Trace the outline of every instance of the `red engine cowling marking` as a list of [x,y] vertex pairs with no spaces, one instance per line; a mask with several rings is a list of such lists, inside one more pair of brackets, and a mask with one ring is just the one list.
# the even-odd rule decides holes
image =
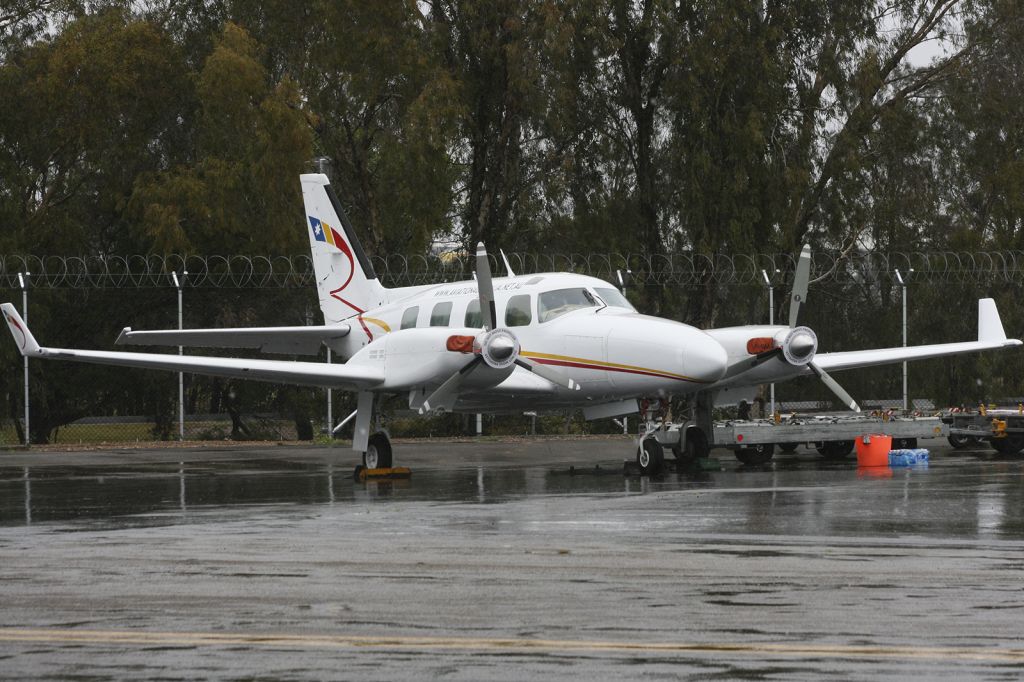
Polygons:
[[748,340],[746,348],[748,354],[757,355],[775,350],[775,340],[771,337],[756,337]]
[[454,335],[447,338],[446,347],[448,351],[466,353],[473,353],[475,337],[468,335]]

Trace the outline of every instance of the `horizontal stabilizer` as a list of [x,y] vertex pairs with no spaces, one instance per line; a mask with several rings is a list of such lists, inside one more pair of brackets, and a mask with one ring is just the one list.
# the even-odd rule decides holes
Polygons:
[[171,346],[221,348],[247,348],[269,353],[315,355],[322,344],[332,347],[331,342],[347,336],[351,328],[347,323],[323,326],[269,327],[237,328],[135,331],[128,327],[123,330],[115,343],[119,345]]

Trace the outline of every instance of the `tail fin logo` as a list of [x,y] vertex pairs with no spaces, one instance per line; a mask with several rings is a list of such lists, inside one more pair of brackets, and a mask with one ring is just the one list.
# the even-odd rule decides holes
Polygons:
[[[315,240],[329,245],[345,256],[347,260],[347,278],[342,274],[334,281],[344,280],[339,286],[329,291],[331,296],[359,314],[366,312],[340,296],[339,293],[345,290],[351,282],[355,273],[355,260],[347,241],[329,224],[313,216],[308,216]],[[338,275],[340,268],[333,264],[332,268],[333,274]]]
[[347,243],[343,237],[339,234],[335,228],[313,216],[308,217],[314,237],[317,241],[326,243],[343,252],[352,260],[352,255]]

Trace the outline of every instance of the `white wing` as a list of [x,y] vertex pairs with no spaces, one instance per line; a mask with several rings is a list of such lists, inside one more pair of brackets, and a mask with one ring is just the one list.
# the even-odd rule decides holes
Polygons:
[[828,371],[837,371],[907,361],[977,352],[1021,345],[1021,340],[1007,338],[1000,319],[994,299],[979,299],[978,312],[978,341],[853,351],[816,354],[813,361],[820,367]]
[[331,346],[332,341],[343,338],[350,333],[350,325],[343,323],[323,326],[268,327],[135,331],[127,326],[115,341],[119,345],[132,344],[136,345],[235,348],[248,348],[271,353],[316,355],[322,343]]

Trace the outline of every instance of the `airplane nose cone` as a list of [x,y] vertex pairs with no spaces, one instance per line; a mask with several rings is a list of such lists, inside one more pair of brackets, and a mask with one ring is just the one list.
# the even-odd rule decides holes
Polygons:
[[726,350],[715,340],[702,332],[697,332],[688,339],[683,352],[684,373],[689,377],[699,382],[710,383],[718,380],[725,374],[728,364],[728,358]]
[[804,358],[814,350],[817,342],[808,334],[802,333],[794,336],[790,344],[790,349],[793,355],[800,358]]

